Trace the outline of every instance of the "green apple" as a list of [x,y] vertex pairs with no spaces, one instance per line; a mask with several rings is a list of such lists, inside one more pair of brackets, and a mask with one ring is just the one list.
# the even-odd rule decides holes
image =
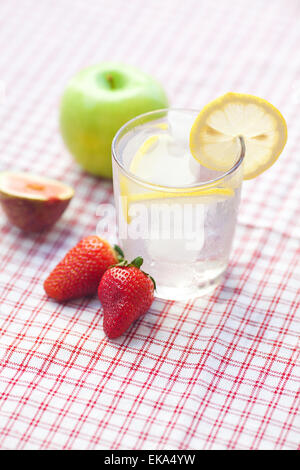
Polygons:
[[66,88],[62,98],[60,110],[60,127],[65,144],[78,163],[87,171],[93,174],[107,178],[112,177],[111,156],[111,144],[114,136],[120,127],[129,120],[140,114],[150,111],[168,107],[168,100],[162,87],[154,78],[134,67],[128,65],[112,63],[103,63],[83,69],[71,79]]

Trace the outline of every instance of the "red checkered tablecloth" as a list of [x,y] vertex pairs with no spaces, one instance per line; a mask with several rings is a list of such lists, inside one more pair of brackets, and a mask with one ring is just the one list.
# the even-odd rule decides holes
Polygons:
[[[0,212],[0,448],[8,449],[297,449],[300,443],[299,392],[299,224],[300,138],[299,127],[300,97],[300,6],[298,0],[132,0],[128,2],[120,0],[2,0],[0,7],[0,169],[28,170],[64,180],[76,188],[76,197],[63,217],[50,232],[37,235],[27,235],[10,226]],[[229,267],[224,282],[212,295],[185,303],[155,299],[149,312],[118,340],[110,341],[103,334],[101,307],[97,299],[81,299],[61,305],[47,299],[43,290],[43,280],[68,249],[84,236],[94,233],[98,221],[96,210],[100,203],[113,201],[111,183],[91,177],[80,170],[63,147],[58,130],[58,102],[65,83],[80,68],[104,60],[117,60],[135,65],[157,77],[167,89],[172,106],[200,108],[203,103],[228,90],[252,93],[264,97],[279,107],[288,121],[289,137],[286,149],[274,167],[256,180],[244,184],[238,227]]]

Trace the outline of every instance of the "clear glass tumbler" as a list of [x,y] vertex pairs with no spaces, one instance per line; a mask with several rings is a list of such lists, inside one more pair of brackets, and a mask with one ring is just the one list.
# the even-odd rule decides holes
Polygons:
[[210,291],[219,284],[227,267],[236,224],[243,175],[242,164],[245,150],[243,140],[237,137],[237,156],[234,166],[226,172],[219,172],[202,167],[192,156],[189,150],[189,133],[198,112],[191,110],[181,110],[172,109],[151,112],[139,116],[126,123],[117,133],[112,143],[113,169],[113,180],[119,239],[126,257],[129,261],[140,255],[145,260],[142,269],[155,279],[157,287],[156,297],[178,300],[186,300],[200,296]]

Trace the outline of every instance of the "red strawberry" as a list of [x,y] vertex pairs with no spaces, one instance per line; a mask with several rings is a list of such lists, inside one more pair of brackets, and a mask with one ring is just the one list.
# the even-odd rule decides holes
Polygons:
[[62,301],[95,294],[102,276],[106,269],[122,259],[121,251],[118,247],[112,248],[108,242],[97,236],[88,236],[82,240],[66,254],[62,261],[55,267],[44,283],[44,288],[49,297],[51,297],[58,301]]
[[100,282],[98,290],[98,295],[103,307],[104,316],[103,325],[105,334],[110,338],[116,338],[123,334],[134,321],[147,312],[153,302],[155,285],[154,280],[147,274],[140,270],[143,260],[140,256],[128,264],[125,260],[117,265],[108,269],[103,276]]

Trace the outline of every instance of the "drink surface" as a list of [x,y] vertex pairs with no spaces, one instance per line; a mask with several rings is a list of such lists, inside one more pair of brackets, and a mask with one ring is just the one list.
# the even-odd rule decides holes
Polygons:
[[186,112],[182,111],[166,122],[163,118],[153,123],[147,123],[138,127],[134,132],[134,136],[124,142],[124,146],[122,150],[122,156],[124,167],[135,175],[143,179],[149,183],[163,185],[163,186],[180,187],[202,183],[213,180],[223,174],[222,172],[211,170],[200,165],[192,156],[189,147],[189,135],[190,129],[197,114],[196,112]]

